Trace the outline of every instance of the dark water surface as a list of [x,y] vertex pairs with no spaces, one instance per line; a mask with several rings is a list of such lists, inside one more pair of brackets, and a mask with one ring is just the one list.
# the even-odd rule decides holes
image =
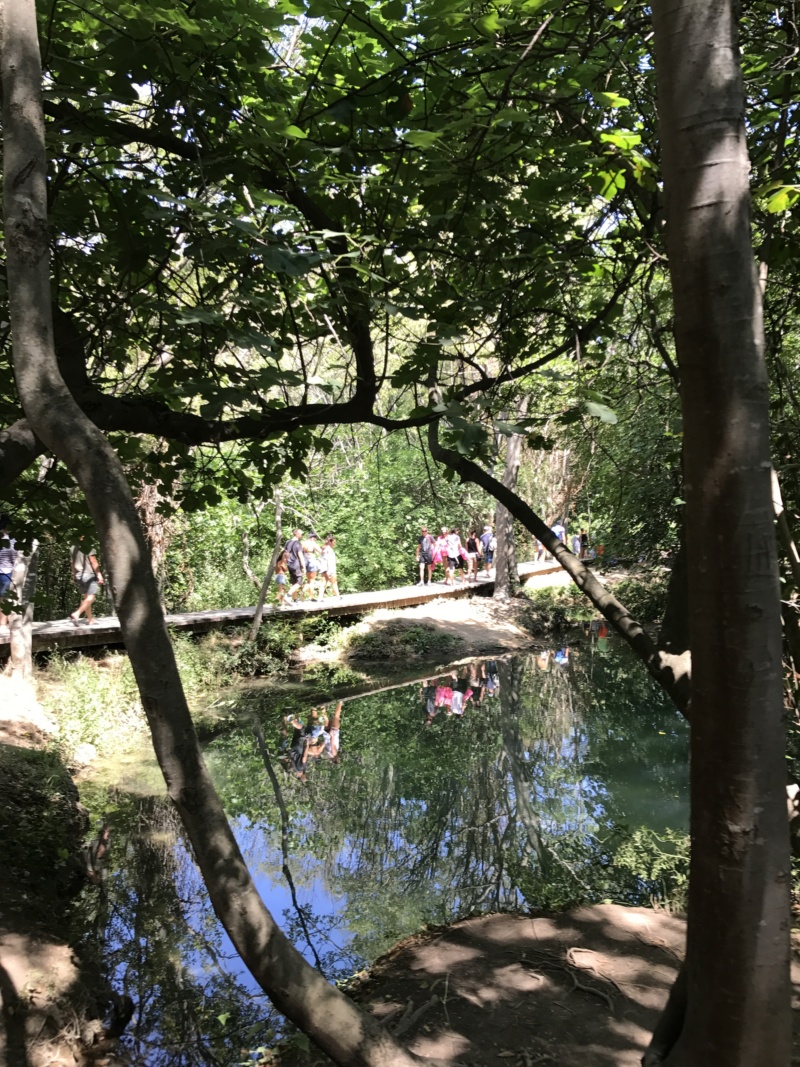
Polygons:
[[[475,663],[431,682],[443,703],[428,722],[428,693],[421,683],[343,702],[339,759],[307,764],[307,782],[300,781],[278,758],[291,740],[292,728],[267,701],[260,718],[289,816],[289,865],[296,892],[296,907],[282,871],[280,813],[251,729],[236,727],[207,746],[207,760],[265,904],[307,957],[332,978],[345,977],[372,961],[398,939],[421,928],[479,911],[565,907],[588,900],[645,903],[675,889],[675,853],[688,821],[688,728],[626,649],[587,642],[543,655]],[[94,816],[111,822],[113,843],[105,900],[96,891],[81,904],[87,949],[101,954],[117,989],[128,993],[139,1006],[126,1038],[134,1063],[147,1065],[251,1063],[281,1025],[243,968],[209,906],[176,817],[149,765],[127,767],[112,787],[97,785],[81,791]],[[453,713],[451,688],[468,693],[462,716]]]

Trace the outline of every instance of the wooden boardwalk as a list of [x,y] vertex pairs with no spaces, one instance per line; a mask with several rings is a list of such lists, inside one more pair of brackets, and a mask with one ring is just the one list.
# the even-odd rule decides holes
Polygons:
[[[410,586],[344,595],[321,602],[305,601],[283,609],[272,603],[264,607],[264,625],[276,616],[289,620],[303,616],[341,616],[366,613],[379,608],[403,608],[425,603],[438,598],[458,598],[477,594],[490,595],[494,588],[494,580],[481,578],[476,585],[448,587],[438,582],[428,586]],[[33,652],[51,649],[119,645],[123,643],[119,621],[116,616],[97,617],[93,624],[75,623],[68,619],[33,623]],[[205,632],[223,626],[246,625],[252,621],[255,611],[254,607],[190,612],[165,616],[168,626],[175,631]],[[560,573],[562,569],[556,562],[521,563],[518,568],[521,582],[535,576]],[[8,655],[9,633],[8,627],[0,626],[0,658]]]

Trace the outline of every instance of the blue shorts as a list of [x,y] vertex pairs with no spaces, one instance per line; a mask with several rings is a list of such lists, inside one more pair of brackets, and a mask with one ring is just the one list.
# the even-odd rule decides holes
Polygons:
[[11,585],[12,581],[12,578],[11,574],[5,573],[0,573],[0,596],[4,595]]

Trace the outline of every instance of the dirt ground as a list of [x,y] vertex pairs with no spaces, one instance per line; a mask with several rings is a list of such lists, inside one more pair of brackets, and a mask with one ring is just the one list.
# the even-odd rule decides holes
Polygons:
[[430,626],[439,633],[457,637],[464,641],[464,653],[477,655],[500,650],[511,651],[530,647],[531,635],[524,627],[524,620],[528,610],[527,602],[514,600],[496,601],[486,596],[459,600],[437,600],[398,611],[380,609],[372,613],[358,626],[367,627],[373,632],[387,622],[394,622],[401,619],[407,626],[420,625]]
[[[491,915],[470,919],[405,939],[372,967],[353,989],[354,998],[420,1055],[465,1067],[535,1067],[552,1064],[561,1067],[638,1067],[681,960],[685,938],[685,921],[666,912],[612,905],[596,905],[553,916]],[[321,1067],[332,1062],[320,1053],[301,1054],[290,1048],[275,1061],[282,1067]],[[800,971],[795,944],[793,967],[793,1007],[797,1024]]]

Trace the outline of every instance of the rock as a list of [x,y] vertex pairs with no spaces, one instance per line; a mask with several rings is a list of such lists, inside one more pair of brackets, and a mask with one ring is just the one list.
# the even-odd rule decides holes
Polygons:
[[84,742],[77,745],[73,754],[73,762],[79,766],[88,766],[96,760],[98,753],[96,746],[88,742]]

